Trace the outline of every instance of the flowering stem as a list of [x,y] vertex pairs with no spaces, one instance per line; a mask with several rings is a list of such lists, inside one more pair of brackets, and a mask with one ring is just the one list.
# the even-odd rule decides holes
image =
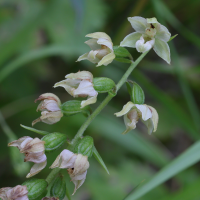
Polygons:
[[57,168],[53,169],[47,177],[46,180],[48,184],[49,186],[50,184],[55,178],[55,177],[61,169],[60,168]]
[[[80,128],[74,138],[69,145],[72,146],[77,142],[77,141],[83,134],[86,129],[92,121],[101,111],[108,103],[114,96],[110,94],[108,94],[106,98],[103,101],[96,109],[87,119],[83,125]],[[134,62],[131,61],[131,65],[122,77],[116,86],[116,90],[115,93],[117,93],[117,92],[126,81],[128,77],[132,72],[134,69],[144,57],[148,52],[148,51],[140,55],[140,57]],[[53,169],[46,179],[49,185],[55,178],[55,177],[60,170],[60,168],[57,168]]]
[[[108,103],[114,96],[110,94],[108,94],[108,95],[103,101],[96,109],[87,119],[85,122],[80,128],[74,138],[71,142],[72,147],[76,142],[83,134],[86,129],[92,121],[101,111]],[[126,72],[122,77],[116,86],[116,91],[114,92],[117,92],[126,81],[128,77],[132,72],[134,69],[144,57],[148,52],[148,51],[140,55],[140,57],[134,62],[131,61],[131,65],[130,66]]]

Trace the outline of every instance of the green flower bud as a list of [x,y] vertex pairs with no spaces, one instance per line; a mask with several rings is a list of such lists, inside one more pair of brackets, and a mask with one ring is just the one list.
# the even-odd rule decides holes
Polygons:
[[[145,96],[143,91],[141,87],[135,82],[131,81],[127,81],[129,82],[126,82],[126,85],[129,93],[131,97],[131,101],[135,104],[144,104],[145,100]],[[130,83],[134,85],[131,87]]]
[[47,135],[46,135],[40,140],[45,141],[45,151],[49,152],[57,149],[63,145],[66,141],[67,137],[66,134],[59,133],[55,132],[56,133],[51,133]]
[[85,137],[78,141],[75,146],[74,151],[75,153],[85,155],[83,156],[88,156],[88,157],[92,156],[93,152],[94,143],[93,142],[93,138],[89,136],[85,136]]
[[66,192],[66,183],[63,177],[61,176],[60,176],[56,178],[51,188],[50,193],[51,196],[58,197],[59,199],[60,200],[64,199]]
[[99,93],[104,93],[112,91],[115,87],[115,84],[113,80],[105,77],[97,77],[99,78],[95,78],[93,79],[94,89]]
[[115,56],[116,56],[115,59],[117,61],[127,63],[131,63],[131,62],[133,59],[131,55],[128,50],[123,47],[119,46],[114,46],[113,48]]
[[91,113],[91,108],[88,106],[84,106],[86,107],[81,108],[81,101],[75,100],[70,100],[72,101],[67,101],[61,105],[61,110],[64,115],[67,116],[76,115],[74,114],[82,113],[87,116],[89,116]]
[[47,189],[48,183],[43,179],[31,179],[27,181],[22,184],[22,185],[26,185],[27,187],[28,192],[28,196],[29,200],[41,200],[41,198],[45,196],[47,192],[47,191],[46,187]]

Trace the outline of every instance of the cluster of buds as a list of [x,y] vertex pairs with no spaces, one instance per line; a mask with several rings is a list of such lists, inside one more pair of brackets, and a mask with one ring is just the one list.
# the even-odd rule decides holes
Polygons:
[[12,146],[17,147],[20,151],[20,153],[24,153],[25,155],[24,162],[30,161],[35,163],[32,167],[30,171],[26,177],[29,178],[40,172],[46,166],[47,162],[46,160],[47,160],[45,153],[44,154],[45,149],[44,144],[45,142],[40,140],[39,138],[34,138],[34,139],[28,136],[25,136],[8,144],[8,146]]
[[50,168],[54,168],[58,167],[62,169],[69,169],[67,170],[72,182],[74,183],[75,187],[73,194],[74,194],[79,187],[83,184],[86,178],[87,170],[89,167],[88,157],[81,154],[74,154],[74,153],[70,151],[65,149],[59,155],[51,166]]
[[0,199],[5,200],[29,200],[28,195],[27,187],[25,186],[18,185],[12,188],[13,187],[7,187],[0,189]]

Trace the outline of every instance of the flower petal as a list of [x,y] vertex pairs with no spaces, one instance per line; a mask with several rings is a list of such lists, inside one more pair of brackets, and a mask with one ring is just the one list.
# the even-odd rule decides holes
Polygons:
[[46,159],[47,161],[47,158],[45,154],[43,153],[45,152],[39,152],[37,153],[26,153],[25,156],[24,162],[28,162],[27,161],[36,163],[40,163],[45,161]]
[[88,55],[88,60],[93,63],[98,63],[100,59],[96,57],[98,56],[95,55],[97,55],[99,51],[98,50],[92,51],[94,50],[91,50]]
[[43,169],[46,167],[47,161],[45,161],[41,163],[37,163],[33,165],[30,171],[31,172],[27,174],[26,178],[29,178],[37,174]]
[[101,45],[97,43],[98,39],[91,39],[85,42],[92,50],[96,50],[101,48]]
[[115,113],[116,116],[119,117],[124,115],[130,111],[132,107],[133,108],[135,105],[135,104],[131,102],[127,102],[129,103],[125,104],[120,112]]
[[64,114],[60,111],[58,111],[52,112],[45,111],[41,112],[42,116],[40,118],[41,121],[48,124],[54,124],[58,122],[59,120],[60,122],[60,120],[63,115]]
[[141,33],[135,32],[133,33],[132,33],[126,36],[120,44],[120,46],[125,47],[130,47],[135,48],[135,45],[138,40],[139,40],[142,35]]
[[171,36],[171,34],[166,27],[160,24],[160,25],[156,27],[156,32],[157,30],[155,37],[156,38],[157,38],[165,42],[168,42]]
[[53,100],[57,102],[59,106],[61,104],[60,100],[55,94],[51,93],[45,93],[41,95],[35,100],[35,104],[38,100],[41,101],[46,99],[50,100]]
[[145,121],[152,117],[152,115],[151,111],[148,107],[148,106],[144,104],[145,105],[141,105],[135,104],[136,108],[137,106],[138,111],[140,111],[142,115],[142,119]]
[[155,52],[156,52],[158,56],[165,60],[169,65],[171,61],[170,56],[170,51],[169,47],[167,43],[163,41],[158,39],[157,37],[155,40],[154,48],[153,48]]
[[10,146],[14,146],[20,148],[22,142],[27,139],[29,138],[30,139],[34,139],[28,136],[23,136],[25,137],[19,138],[19,139],[12,142],[7,145]]
[[91,72],[87,71],[80,71],[76,73],[71,73],[65,76],[65,78],[76,79],[81,79],[84,80],[82,79],[89,80],[92,82],[93,78],[93,76]]
[[152,119],[153,127],[153,131],[154,133],[157,129],[157,126],[159,117],[157,112],[156,109],[150,106],[148,106],[152,113]]
[[102,58],[100,62],[99,61],[97,67],[103,65],[107,66],[109,64],[114,60],[115,56],[114,52],[112,52],[108,54]]
[[146,30],[148,23],[147,25],[147,20],[145,18],[137,16],[133,17],[128,17],[128,21],[130,22],[132,26],[135,30],[137,32],[141,33],[145,33],[145,28]]
[[151,133],[152,133],[154,128],[152,118],[149,119],[145,121],[141,119],[142,122],[144,123],[148,130],[148,134],[151,135]]
[[88,54],[90,53],[86,53],[82,55],[77,59],[76,63],[77,62],[84,60],[88,60]]
[[97,99],[98,92],[95,96],[91,97],[89,95],[88,99],[81,102],[81,108],[85,107],[87,105],[91,104],[96,103]]
[[78,97],[79,95],[79,97],[84,96],[82,97],[87,96],[91,96],[91,97],[96,95],[98,94],[95,90],[93,86],[93,82],[92,84],[91,82],[86,80],[82,80],[79,85],[77,89],[75,90],[74,91],[74,97]]
[[97,39],[102,38],[106,39],[110,41],[111,41],[111,39],[106,33],[102,32],[94,32],[96,33],[87,34],[86,37],[89,37]]
[[109,49],[113,50],[113,43],[111,41],[104,38],[99,38],[97,42],[98,44],[107,46]]
[[153,18],[149,18],[145,19],[147,20],[147,23],[153,23],[151,24],[155,23],[158,23],[157,19],[154,17]]
[[142,52],[143,53],[151,49],[153,46],[155,42],[155,39],[153,39],[149,41],[145,42],[144,38],[143,37],[142,35],[140,39],[140,41],[139,39],[136,43],[136,48],[138,52]]

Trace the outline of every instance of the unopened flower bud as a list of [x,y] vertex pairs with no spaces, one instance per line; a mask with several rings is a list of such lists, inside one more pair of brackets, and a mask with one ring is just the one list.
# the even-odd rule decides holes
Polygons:
[[144,104],[143,105],[135,104],[131,102],[128,102],[123,108],[120,112],[114,114],[118,117],[125,115],[124,116],[124,121],[126,126],[126,130],[121,134],[125,134],[127,133],[131,130],[136,128],[136,125],[139,119],[146,125],[148,129],[148,133],[151,134],[151,133],[156,131],[157,130],[158,118],[158,114],[156,110],[152,107]]
[[113,44],[110,37],[105,33],[101,32],[95,32],[97,33],[92,33],[85,36],[93,38],[85,42],[92,50],[88,53],[86,53],[79,57],[77,61],[86,60],[88,60],[93,63],[98,63],[97,67],[102,65],[106,65],[105,66],[109,64],[114,60],[115,56],[114,52],[113,51]]
[[[132,81],[128,81],[127,83],[126,81],[126,85],[131,98],[131,101],[135,104],[144,104],[145,98],[145,97],[144,93],[142,89],[137,83]],[[130,85],[133,84],[133,86]]]
[[30,179],[23,183],[24,187],[27,187],[28,192],[28,196],[29,200],[40,199],[46,195],[47,193],[47,189],[48,183],[43,179]]
[[86,116],[89,116],[91,113],[91,108],[88,106],[84,106],[86,107],[81,108],[81,101],[77,100],[70,100],[72,101],[67,101],[61,105],[61,109],[63,114],[66,116],[71,116],[76,114],[81,113]]
[[38,99],[35,100],[36,103],[38,100],[41,101],[37,108],[37,111],[41,111],[41,117],[37,119],[32,122],[32,126],[38,122],[42,121],[43,122],[49,124],[53,124],[59,121],[63,115],[60,108],[61,103],[59,98],[55,95],[51,93],[47,93],[40,95]]
[[16,185],[18,186],[12,187],[14,188],[8,187],[7,187],[0,189],[0,198],[3,200],[29,200],[29,199],[27,195],[28,195],[28,191],[26,186]]
[[67,137],[66,134],[58,133],[51,133],[47,135],[42,138],[41,140],[45,142],[44,144],[45,146],[45,151],[49,152],[57,149],[63,145],[66,141]]
[[65,180],[62,176],[58,176],[53,183],[53,184],[50,191],[51,196],[54,196],[59,198],[59,200],[65,199],[64,198],[66,194],[66,184]]
[[105,77],[97,77],[99,78],[95,78],[93,79],[94,89],[99,93],[103,93],[111,91],[115,88],[115,84],[113,80]]
[[75,73],[71,73],[65,76],[66,80],[64,80],[55,84],[54,87],[62,86],[68,93],[74,97],[88,97],[87,100],[82,101],[81,104],[81,108],[85,107],[87,105],[95,103],[97,99],[98,92],[94,89],[93,82],[93,76],[90,72],[86,71],[82,71]]
[[50,168],[56,168],[54,167],[64,168],[68,168],[68,174],[69,174],[72,181],[75,185],[74,194],[79,187],[83,184],[86,178],[87,170],[89,167],[88,157],[81,154],[75,154],[71,151],[64,149],[56,159]]
[[93,138],[89,136],[87,136],[83,137],[81,140],[80,139],[77,143],[74,149],[75,153],[85,155],[83,156],[88,156],[88,157],[92,156],[93,152],[94,143],[93,142]]
[[20,152],[25,154],[25,157],[24,162],[30,161],[35,163],[31,169],[29,174],[26,177],[28,178],[40,172],[45,167],[47,163],[46,159],[47,159],[45,154],[44,153],[45,148],[44,145],[45,142],[40,140],[39,138],[34,138],[34,139],[28,136],[25,136],[8,144],[8,146],[14,146],[19,148]]

